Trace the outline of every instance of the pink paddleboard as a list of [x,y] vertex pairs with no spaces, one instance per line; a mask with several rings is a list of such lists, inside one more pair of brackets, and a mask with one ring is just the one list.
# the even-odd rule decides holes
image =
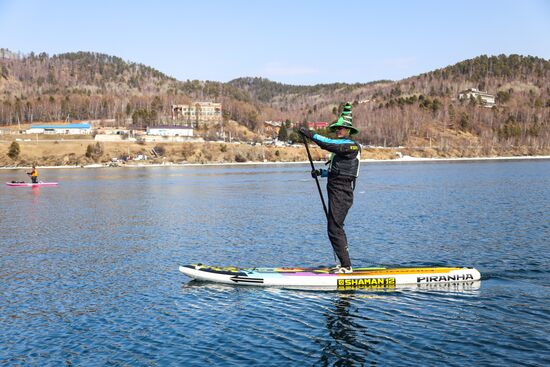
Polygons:
[[6,185],[16,187],[31,187],[50,186],[56,186],[59,184],[56,182],[46,182],[32,183],[10,182],[6,182]]

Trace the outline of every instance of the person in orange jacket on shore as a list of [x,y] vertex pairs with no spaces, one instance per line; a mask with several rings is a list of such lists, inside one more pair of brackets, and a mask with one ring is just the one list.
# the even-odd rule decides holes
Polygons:
[[27,172],[27,175],[29,175],[31,179],[31,181],[34,185],[34,183],[38,183],[38,172],[34,164],[33,164],[31,172]]

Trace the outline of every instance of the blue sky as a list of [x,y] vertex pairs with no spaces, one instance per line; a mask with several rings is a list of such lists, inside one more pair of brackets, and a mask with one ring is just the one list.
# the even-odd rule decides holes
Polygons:
[[339,82],[366,82],[383,79],[397,80],[439,68],[481,55],[515,54],[530,55],[550,59],[550,1],[540,0],[392,1],[255,0],[135,1],[62,1],[0,0],[0,47],[24,53],[45,52],[52,54],[76,51],[93,51],[118,56],[126,60],[151,66],[180,80],[191,79],[225,81],[244,76],[258,76],[289,84],[309,84]]

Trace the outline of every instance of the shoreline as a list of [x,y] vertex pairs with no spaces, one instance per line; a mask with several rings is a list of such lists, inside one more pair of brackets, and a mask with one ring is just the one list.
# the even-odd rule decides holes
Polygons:
[[[225,163],[221,162],[199,163],[151,163],[127,164],[116,166],[110,166],[106,164],[93,164],[81,166],[37,166],[37,168],[44,169],[52,169],[56,168],[61,169],[90,168],[132,168],[155,167],[187,167],[210,166],[239,166],[262,165],[276,165],[299,164],[306,164],[310,161],[293,161],[291,162],[229,162]],[[404,156],[402,158],[390,159],[363,159],[359,161],[362,163],[415,163],[421,162],[425,163],[442,162],[492,161],[527,160],[550,160],[550,156],[514,156],[492,157],[466,157],[444,158],[431,158]],[[0,170],[8,170],[29,169],[31,166],[19,166],[15,167],[0,167]],[[314,163],[324,163],[324,161],[314,161]]]

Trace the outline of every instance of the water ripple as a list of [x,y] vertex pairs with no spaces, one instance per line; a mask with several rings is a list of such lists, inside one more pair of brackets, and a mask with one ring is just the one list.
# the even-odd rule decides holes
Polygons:
[[[120,170],[48,170],[42,174],[63,184],[56,189],[32,191],[0,187],[0,365],[18,366],[101,365],[123,366],[241,365],[401,365],[490,366],[513,365],[537,366],[550,364],[547,326],[550,322],[548,291],[550,285],[548,241],[550,237],[550,165],[549,161],[449,164],[365,165],[358,181],[356,200],[346,222],[353,264],[393,266],[474,266],[482,272],[481,283],[342,292],[237,287],[188,281],[177,269],[178,265],[196,262],[242,266],[305,266],[335,263],[326,237],[323,211],[305,165],[163,168]],[[4,182],[15,172],[1,171]]]

